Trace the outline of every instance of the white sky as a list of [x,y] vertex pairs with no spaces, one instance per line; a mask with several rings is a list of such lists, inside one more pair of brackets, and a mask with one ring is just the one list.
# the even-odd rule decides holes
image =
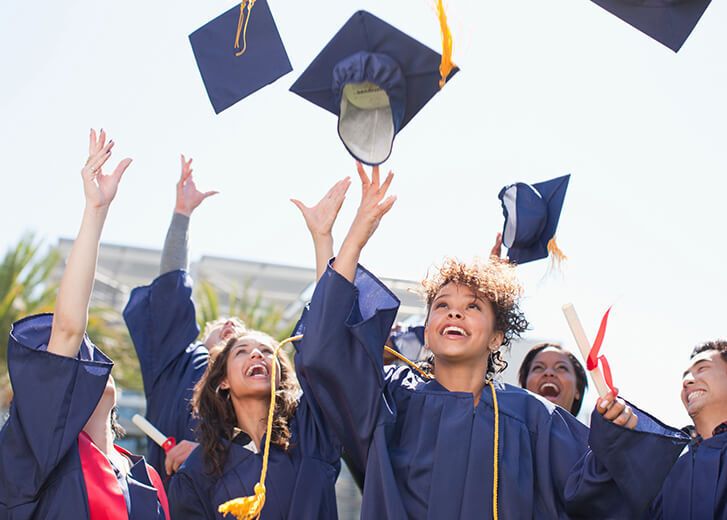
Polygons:
[[[585,0],[448,1],[455,41],[455,60],[463,69],[399,136],[389,166],[397,175],[392,189],[400,198],[363,254],[363,263],[379,275],[418,279],[446,254],[467,258],[486,253],[503,222],[497,194],[503,185],[518,181],[536,182],[568,173],[573,174],[558,232],[559,244],[570,258],[562,279],[541,280],[548,265],[542,261],[520,268],[527,290],[525,308],[534,328],[530,336],[560,340],[575,348],[559,307],[574,301],[592,340],[604,309],[616,303],[604,346],[622,394],[669,422],[682,426],[688,419],[679,401],[680,376],[693,344],[725,334],[724,210],[727,122],[727,2],[713,2],[678,55]],[[4,199],[0,209],[0,248],[4,249],[26,230],[35,230],[50,241],[75,234],[83,202],[79,176],[90,126],[106,128],[117,142],[114,162],[126,155],[135,157],[108,221],[104,241],[159,248],[172,210],[180,151],[194,157],[198,186],[223,192],[196,212],[191,229],[193,255],[209,254],[311,266],[313,259],[309,238],[290,196],[313,203],[336,179],[355,174],[354,164],[337,138],[335,118],[286,90],[353,11],[364,8],[439,50],[439,34],[431,0],[297,2],[269,0],[295,71],[216,117],[207,99],[186,35],[235,4],[231,1],[24,2],[8,0],[0,3],[0,101]],[[354,212],[360,189],[354,184],[335,231],[341,238]]]

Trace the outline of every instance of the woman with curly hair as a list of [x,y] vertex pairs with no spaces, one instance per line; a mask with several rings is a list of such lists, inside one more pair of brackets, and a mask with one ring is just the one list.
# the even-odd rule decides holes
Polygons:
[[585,370],[574,354],[558,345],[551,343],[543,343],[533,346],[521,363],[518,374],[519,383],[521,387],[541,396],[569,411],[572,415],[577,416],[580,411],[587,386],[587,379]]
[[[326,420],[355,464],[365,469],[362,519],[403,518],[528,518],[637,518],[648,505],[682,447],[672,441],[678,432],[665,428],[638,410],[638,416],[625,402],[610,395],[600,401],[591,432],[566,412],[516,387],[499,383],[495,376],[505,367],[499,353],[529,325],[519,306],[520,287],[512,267],[496,260],[470,264],[449,260],[423,283],[427,301],[426,344],[433,354],[433,379],[409,367],[383,367],[382,351],[399,306],[398,298],[358,262],[361,251],[396,200],[386,196],[393,174],[380,183],[378,168],[374,167],[371,180],[358,164],[363,191],[360,206],[339,253],[320,280],[300,329],[305,335],[297,350],[296,367],[305,377]],[[647,456],[651,478],[629,470],[642,466]]]

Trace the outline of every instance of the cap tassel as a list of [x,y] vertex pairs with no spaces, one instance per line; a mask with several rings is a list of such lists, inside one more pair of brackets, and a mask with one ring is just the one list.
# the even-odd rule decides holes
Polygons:
[[302,339],[303,335],[298,335],[286,339],[280,342],[273,354],[273,361],[271,371],[271,396],[267,422],[265,442],[260,480],[254,487],[254,496],[236,498],[226,502],[219,506],[218,511],[225,516],[229,513],[235,516],[237,520],[255,520],[259,519],[266,500],[266,493],[265,482],[267,471],[276,397],[276,385],[275,385],[277,365],[276,361],[280,350],[284,345]]
[[439,82],[440,89],[443,88],[446,83],[448,77],[454,67],[452,60],[453,38],[448,24],[447,17],[443,3],[443,0],[437,0],[437,15],[439,20],[442,37],[442,56],[439,69],[441,78]]
[[554,237],[547,243],[547,250],[551,259],[551,265],[555,270],[559,270],[563,262],[565,262],[568,258],[562,250],[558,246],[556,242],[556,238]]
[[[247,46],[246,36],[248,23],[251,16],[251,12],[256,0],[242,0],[240,6],[240,13],[238,21],[238,25],[236,33],[235,44],[234,48],[239,50],[240,46],[239,40],[242,33],[243,41],[243,46],[241,50],[235,53],[235,56],[240,56],[245,53]],[[247,14],[245,14],[245,7],[247,7]]]
[[420,368],[417,364],[410,360],[405,356],[394,349],[390,347],[385,345],[384,350],[406,364],[411,368],[416,371],[425,379],[431,379],[431,376],[430,376]]

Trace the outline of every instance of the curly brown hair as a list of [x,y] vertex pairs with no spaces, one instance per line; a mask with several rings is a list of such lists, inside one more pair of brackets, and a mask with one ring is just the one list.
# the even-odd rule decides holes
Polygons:
[[[427,312],[427,322],[433,300],[444,286],[451,283],[468,287],[482,300],[490,302],[495,315],[494,329],[503,333],[503,341],[502,346],[507,347],[528,328],[529,324],[519,306],[519,300],[522,294],[522,287],[515,273],[515,267],[507,262],[493,257],[485,261],[478,259],[471,263],[462,262],[454,258],[446,258],[441,267],[429,273],[425,279],[421,282],[426,300]],[[502,352],[498,350],[492,353],[488,365],[488,377],[501,372],[507,367],[507,363],[502,357]],[[424,368],[433,369],[433,356],[425,363]]]
[[[228,390],[218,388],[227,374],[228,359],[232,349],[241,338],[252,334],[268,338],[275,348],[279,344],[268,335],[257,331],[247,330],[243,333],[236,335],[229,340],[214,359],[210,358],[206,371],[195,387],[192,402],[193,413],[199,420],[197,432],[208,473],[221,476],[228,456],[229,444],[220,439],[231,440],[234,436],[234,429],[237,425],[237,420]],[[291,434],[289,426],[297,408],[300,389],[293,367],[285,352],[281,351],[278,356],[280,372],[280,382],[277,387],[271,439],[271,443],[284,451],[289,450]]]

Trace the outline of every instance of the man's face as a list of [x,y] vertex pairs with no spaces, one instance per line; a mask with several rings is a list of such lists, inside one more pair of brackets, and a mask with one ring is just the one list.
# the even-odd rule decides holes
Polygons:
[[682,402],[688,413],[694,419],[698,414],[711,413],[717,414],[724,410],[724,416],[720,420],[727,421],[727,364],[718,350],[707,350],[697,355],[691,360],[690,365],[683,375],[681,396]]

